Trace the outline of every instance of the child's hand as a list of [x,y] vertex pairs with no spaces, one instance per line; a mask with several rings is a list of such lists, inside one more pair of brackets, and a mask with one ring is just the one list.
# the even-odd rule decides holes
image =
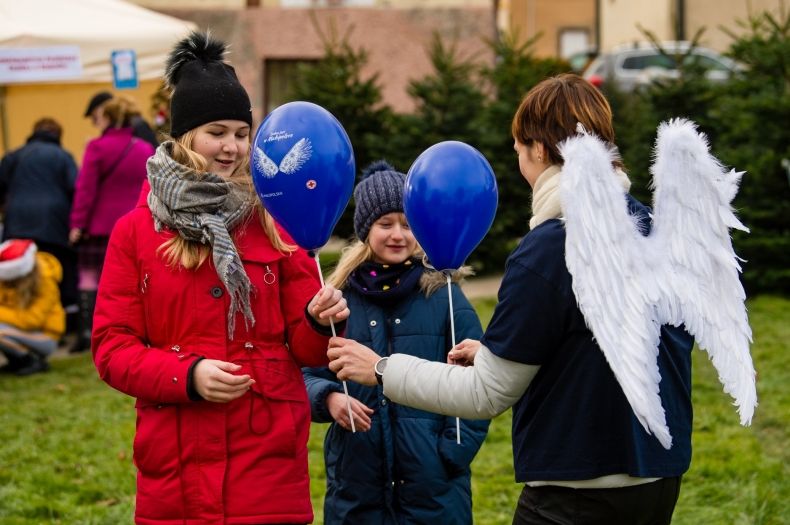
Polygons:
[[234,375],[234,373],[241,369],[240,365],[224,361],[209,359],[202,359],[195,367],[193,373],[193,381],[196,390],[205,400],[218,403],[226,403],[240,397],[250,389],[255,382],[248,374],[242,375]]
[[481,346],[480,340],[466,339],[455,346],[447,355],[447,362],[450,364],[454,364],[462,366],[473,366],[476,354]]
[[[344,429],[351,431],[352,429],[349,419],[349,415],[345,393],[332,392],[326,397],[327,408],[334,420]],[[368,431],[371,427],[371,421],[370,416],[375,412],[370,408],[353,397],[348,396],[355,424],[355,430],[363,432]]]
[[334,318],[335,321],[341,321],[347,319],[350,314],[346,300],[343,296],[341,291],[330,285],[326,285],[313,297],[308,306],[308,311],[313,318],[321,325],[326,326],[330,326],[330,318]]

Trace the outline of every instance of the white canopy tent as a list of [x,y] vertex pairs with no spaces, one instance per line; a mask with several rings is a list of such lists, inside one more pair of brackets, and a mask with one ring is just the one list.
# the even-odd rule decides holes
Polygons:
[[[141,108],[146,108],[163,75],[166,58],[176,42],[197,26],[192,23],[158,13],[121,0],[0,0],[0,154],[23,143],[34,121],[43,116],[54,117],[65,129],[64,146],[80,159],[86,141],[96,134],[82,115],[85,104],[96,91],[113,88],[112,52],[124,50],[134,50],[138,87],[127,89],[126,93],[136,99]],[[48,66],[57,64],[49,60],[62,60],[64,55],[71,65],[63,71],[49,71]],[[31,68],[43,74],[38,76],[19,73],[32,64]],[[46,61],[46,67],[34,62],[40,58]],[[61,56],[60,50],[68,51]]]
[[41,48],[61,46],[78,46],[82,67],[82,77],[73,81],[80,82],[106,82],[112,80],[112,69],[110,63],[111,52],[119,49],[132,49],[136,52],[138,76],[141,81],[161,77],[166,57],[176,41],[194,28],[194,24],[161,14],[121,0],[0,0],[0,48]]

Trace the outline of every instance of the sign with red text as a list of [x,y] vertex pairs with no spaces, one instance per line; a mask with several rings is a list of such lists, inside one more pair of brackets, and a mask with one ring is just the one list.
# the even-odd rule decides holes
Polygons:
[[78,79],[82,77],[82,67],[79,46],[54,46],[52,47],[22,48],[0,48],[0,84],[66,80]]

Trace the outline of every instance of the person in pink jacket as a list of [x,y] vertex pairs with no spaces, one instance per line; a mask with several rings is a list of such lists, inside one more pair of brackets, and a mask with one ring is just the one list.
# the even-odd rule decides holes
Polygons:
[[222,60],[225,44],[195,32],[177,45],[168,62],[167,79],[174,91],[171,99],[172,139],[163,143],[148,162],[148,181],[134,210],[119,220],[111,235],[97,299],[93,337],[94,362],[103,381],[136,399],[137,422],[133,456],[137,472],[136,523],[141,525],[305,523],[313,521],[307,461],[310,407],[299,367],[326,365],[330,318],[342,323],[350,313],[341,292],[330,286],[321,289],[316,264],[283,233],[256,199],[249,170],[251,114],[249,97],[230,66]]
[[117,220],[133,208],[146,176],[146,161],[155,151],[150,144],[133,136],[131,120],[140,113],[131,99],[119,96],[106,102],[95,116],[96,125],[104,130],[101,136],[89,142],[84,155],[83,163],[77,178],[74,198],[70,218],[69,242],[78,246],[78,261],[80,304],[80,312],[77,343],[72,350],[77,351],[89,349],[90,340],[97,285],[101,273],[109,236]]

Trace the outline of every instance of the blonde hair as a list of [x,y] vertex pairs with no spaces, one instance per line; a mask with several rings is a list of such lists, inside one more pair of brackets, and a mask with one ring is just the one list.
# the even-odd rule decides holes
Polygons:
[[[344,288],[351,273],[362,263],[368,261],[373,260],[374,252],[368,243],[357,239],[353,243],[342,250],[340,258],[335,268],[325,281],[338,289]],[[415,250],[410,256],[417,258],[424,262],[424,253],[418,243]]]
[[35,298],[38,292],[40,280],[40,276],[38,268],[38,263],[36,262],[31,272],[23,276],[13,280],[3,282],[1,286],[12,289],[16,292],[17,304],[13,305],[6,305],[12,308],[17,308],[24,309],[28,308]]
[[349,276],[360,264],[373,258],[373,252],[368,243],[358,240],[353,243],[342,250],[341,255],[336,267],[325,281],[338,289],[344,288]]
[[141,115],[140,111],[135,101],[129,97],[122,95],[116,95],[111,99],[104,103],[101,107],[103,114],[109,119],[109,127],[118,128],[129,127],[133,118]]
[[[280,235],[273,217],[263,207],[255,196],[255,192],[249,170],[249,158],[245,155],[239,165],[228,178],[231,183],[240,187],[253,198],[254,203],[253,210],[257,215],[267,237],[275,249],[282,253],[289,254],[296,250],[296,246],[286,243]],[[159,246],[157,251],[161,253],[169,266],[174,267],[179,265],[189,270],[197,268],[205,262],[210,253],[210,246],[198,242],[186,240],[181,235],[176,235]],[[205,173],[208,166],[207,160],[191,148],[197,129],[191,129],[176,139],[171,139],[173,144],[171,155],[173,160],[194,170],[199,173]]]

